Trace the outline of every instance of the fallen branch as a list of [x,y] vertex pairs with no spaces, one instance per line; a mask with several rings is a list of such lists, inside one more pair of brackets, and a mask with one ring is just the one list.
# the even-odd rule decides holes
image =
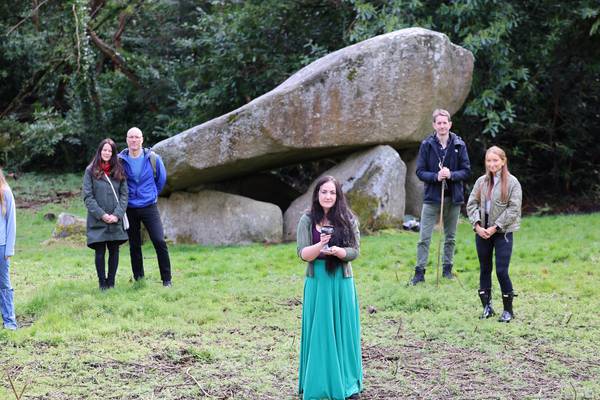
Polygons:
[[17,400],[19,400],[19,396],[18,395],[12,379],[10,374],[9,374],[8,370],[6,370],[6,374],[8,378],[9,382],[9,383],[14,394]]
[[20,393],[17,393],[17,388],[16,390],[15,384],[8,370],[5,370],[6,374],[8,378],[11,389],[12,390],[16,400],[20,400],[22,397],[26,389],[29,385],[30,382],[26,382],[23,387]]
[[572,317],[573,313],[569,313],[568,316],[568,317],[565,323],[564,322],[564,326],[567,326],[569,323]]
[[574,393],[574,395],[573,400],[577,400],[577,392],[573,384],[569,380],[569,385],[570,385]]
[[191,378],[196,384],[206,398],[207,397],[216,398],[207,392],[206,392],[201,385],[196,379],[194,376],[189,373],[191,367],[186,369],[185,374]]
[[396,333],[395,338],[398,338],[402,329],[403,325],[403,322],[401,318],[400,317],[399,325],[398,329]]

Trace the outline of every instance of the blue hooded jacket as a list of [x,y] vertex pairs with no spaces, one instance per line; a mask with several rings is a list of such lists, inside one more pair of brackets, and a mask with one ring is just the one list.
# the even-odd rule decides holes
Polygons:
[[164,187],[166,182],[167,176],[166,170],[160,156],[156,153],[156,178],[154,178],[154,172],[150,160],[151,149],[145,148],[143,150],[144,164],[140,176],[136,179],[133,175],[132,169],[130,165],[129,149],[125,149],[119,153],[119,158],[122,160],[124,169],[126,173],[129,193],[128,203],[128,207],[133,208],[142,208],[157,203],[158,196]]
[[[422,141],[417,159],[416,172],[419,179],[425,183],[424,194],[424,203],[441,203],[441,188],[442,182],[437,180],[438,171],[440,170],[439,164],[442,158],[439,152],[439,142],[434,133]],[[452,196],[452,202],[455,204],[461,204],[465,202],[464,195],[463,181],[469,178],[471,172],[470,163],[465,142],[457,135],[450,131],[447,147],[446,156],[443,162],[443,166],[447,167],[451,172],[451,177],[447,181],[448,187]]]

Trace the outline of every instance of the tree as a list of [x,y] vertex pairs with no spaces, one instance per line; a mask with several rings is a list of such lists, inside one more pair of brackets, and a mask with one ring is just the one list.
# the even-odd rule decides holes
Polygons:
[[598,31],[600,24],[600,4],[590,0],[580,0],[567,3],[551,0],[535,2],[519,1],[410,1],[396,0],[380,1],[348,0],[355,10],[356,18],[351,27],[350,38],[354,42],[379,34],[416,25],[446,33],[453,42],[470,50],[476,59],[471,93],[462,112],[456,117],[455,125],[469,143],[473,160],[480,170],[484,150],[493,143],[505,147],[511,156],[511,163],[529,193],[536,194],[559,190],[569,194],[599,190],[597,169],[592,160],[600,158],[600,148],[592,133],[596,130],[593,121],[599,117],[600,75],[600,43]]
[[482,170],[483,151],[492,143],[507,148],[512,168],[523,182],[526,192],[537,194],[559,191],[569,194],[600,192],[596,159],[600,158],[598,143],[593,134],[600,111],[600,6],[596,0],[576,0],[567,3],[556,0],[525,1],[473,0],[448,1],[436,0],[178,0],[33,0],[29,2],[0,2],[0,141],[9,164],[22,168],[81,168],[102,138],[111,136],[122,146],[125,131],[133,125],[142,128],[149,144],[231,111],[275,87],[297,70],[325,54],[376,35],[411,26],[420,26],[446,33],[452,41],[472,51],[476,61],[471,95],[454,120],[455,129],[467,140],[476,169]]

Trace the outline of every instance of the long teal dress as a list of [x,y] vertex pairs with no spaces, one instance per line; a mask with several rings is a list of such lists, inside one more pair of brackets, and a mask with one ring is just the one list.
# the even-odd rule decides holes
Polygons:
[[334,275],[327,272],[324,260],[316,259],[314,263],[314,277],[307,276],[305,280],[302,316],[302,332],[299,375],[299,392],[304,400],[338,399],[342,400],[362,390],[362,368],[360,334],[359,306],[353,277],[343,277],[342,268],[337,268]]

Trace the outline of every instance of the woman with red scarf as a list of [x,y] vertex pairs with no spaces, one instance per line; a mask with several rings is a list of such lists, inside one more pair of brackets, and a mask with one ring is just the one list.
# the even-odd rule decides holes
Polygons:
[[[95,264],[98,277],[100,290],[104,290],[114,287],[119,257],[119,246],[128,239],[123,222],[128,200],[128,189],[125,174],[120,161],[117,156],[116,142],[110,139],[104,139],[100,144],[92,160],[85,171],[83,182],[83,200],[88,211],[86,227],[87,246],[95,250]],[[105,270],[105,259],[106,249],[108,249],[108,275]]]

